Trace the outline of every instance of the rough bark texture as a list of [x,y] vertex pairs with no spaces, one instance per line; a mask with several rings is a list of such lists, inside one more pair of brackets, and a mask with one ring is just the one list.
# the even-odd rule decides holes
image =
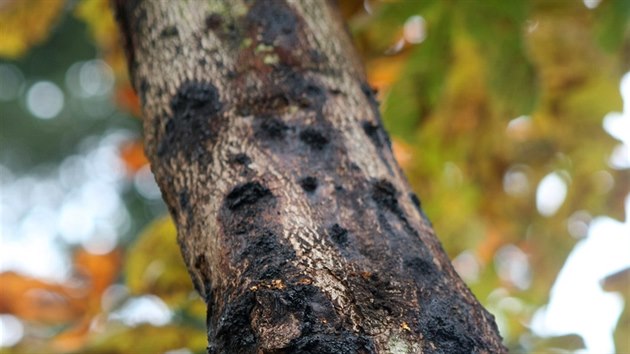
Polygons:
[[192,280],[208,306],[208,353],[504,353],[493,317],[485,311],[456,274],[393,157],[388,136],[383,130],[374,93],[367,83],[342,22],[328,2],[308,0],[202,1],[117,1],[118,19],[126,37],[131,76],[143,104],[146,151],[166,202],[177,225],[179,243]]

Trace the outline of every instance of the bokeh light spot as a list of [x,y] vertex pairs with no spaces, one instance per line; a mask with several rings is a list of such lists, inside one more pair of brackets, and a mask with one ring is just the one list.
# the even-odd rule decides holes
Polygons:
[[541,215],[549,217],[555,214],[562,205],[567,195],[567,184],[560,174],[556,172],[553,172],[544,177],[539,184],[536,193],[536,203],[537,209]]
[[415,44],[423,42],[426,37],[426,22],[422,16],[415,15],[408,18],[405,23],[403,31],[405,40],[411,44]]
[[42,119],[50,119],[55,117],[62,111],[64,104],[64,95],[60,88],[55,84],[49,81],[39,81],[31,86],[27,92],[26,101],[27,108],[33,116]]
[[24,328],[20,320],[14,316],[5,314],[1,314],[0,317],[0,347],[10,347],[14,345],[19,342],[22,338],[24,334]]

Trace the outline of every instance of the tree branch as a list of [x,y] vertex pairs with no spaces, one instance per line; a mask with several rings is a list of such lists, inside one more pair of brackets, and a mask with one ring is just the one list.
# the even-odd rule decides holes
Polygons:
[[126,39],[130,71],[143,106],[146,149],[154,173],[178,230],[178,240],[194,285],[208,304],[209,353],[265,352],[338,353],[505,353],[492,316],[483,309],[454,271],[392,154],[389,139],[382,127],[375,95],[367,83],[344,26],[335,11],[325,1],[135,1],[115,2],[121,29]]

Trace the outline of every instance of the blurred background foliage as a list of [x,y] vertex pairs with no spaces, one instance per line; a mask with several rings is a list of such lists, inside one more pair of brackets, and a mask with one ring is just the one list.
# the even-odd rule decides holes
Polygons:
[[[630,151],[619,141],[629,135],[629,106],[622,115],[620,80],[630,68],[630,0],[431,0],[403,1],[345,0],[339,2],[372,85],[378,90],[384,122],[392,136],[394,151],[458,271],[482,303],[495,315],[506,344],[514,352],[567,352],[600,349],[582,333],[548,329],[535,323],[552,296],[550,291],[570,253],[591,238],[593,220],[606,215],[626,233],[630,228],[623,206],[630,190]],[[205,306],[193,290],[175,241],[175,229],[168,216],[142,150],[139,103],[129,83],[117,29],[107,0],[0,0],[0,174],[2,247],[0,251],[0,344],[2,353],[203,353],[205,349]],[[599,255],[612,258],[621,255],[618,268],[593,281],[603,282],[603,289],[628,302],[630,251],[609,243],[610,250]],[[612,321],[617,353],[630,353],[628,307]],[[588,323],[588,308],[597,304],[585,302],[572,309]],[[588,268],[604,259],[593,256],[582,261]]]

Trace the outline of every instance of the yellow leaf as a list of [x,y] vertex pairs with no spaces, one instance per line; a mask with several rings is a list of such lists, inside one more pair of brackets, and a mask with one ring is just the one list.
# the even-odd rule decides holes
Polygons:
[[186,269],[176,241],[176,229],[169,216],[165,216],[153,222],[145,228],[136,243],[131,248],[128,254],[125,270],[128,287],[133,294],[153,294],[159,296],[168,304],[176,307],[185,304],[193,288]]
[[84,348],[82,352],[95,354],[102,353],[112,354],[133,353],[163,353],[168,351],[179,352],[183,349],[187,349],[193,352],[204,352],[207,344],[207,335],[205,330],[196,328],[183,324],[177,324],[158,327],[145,324],[131,328],[121,328],[117,330],[114,328],[109,328]]
[[75,16],[86,23],[90,33],[101,53],[100,54],[113,69],[118,79],[127,80],[127,68],[124,53],[121,45],[122,41],[119,32],[109,0],[82,0],[77,6],[74,12]]
[[75,10],[75,15],[80,19],[86,22],[89,28],[90,33],[99,45],[107,47],[115,45],[118,39],[118,31],[110,5],[110,1],[106,0],[82,0],[77,6]]
[[10,58],[13,59],[23,55],[30,47],[39,43],[48,37],[51,31],[51,27],[55,22],[61,13],[65,2],[64,0],[5,0],[0,3],[0,57]]

